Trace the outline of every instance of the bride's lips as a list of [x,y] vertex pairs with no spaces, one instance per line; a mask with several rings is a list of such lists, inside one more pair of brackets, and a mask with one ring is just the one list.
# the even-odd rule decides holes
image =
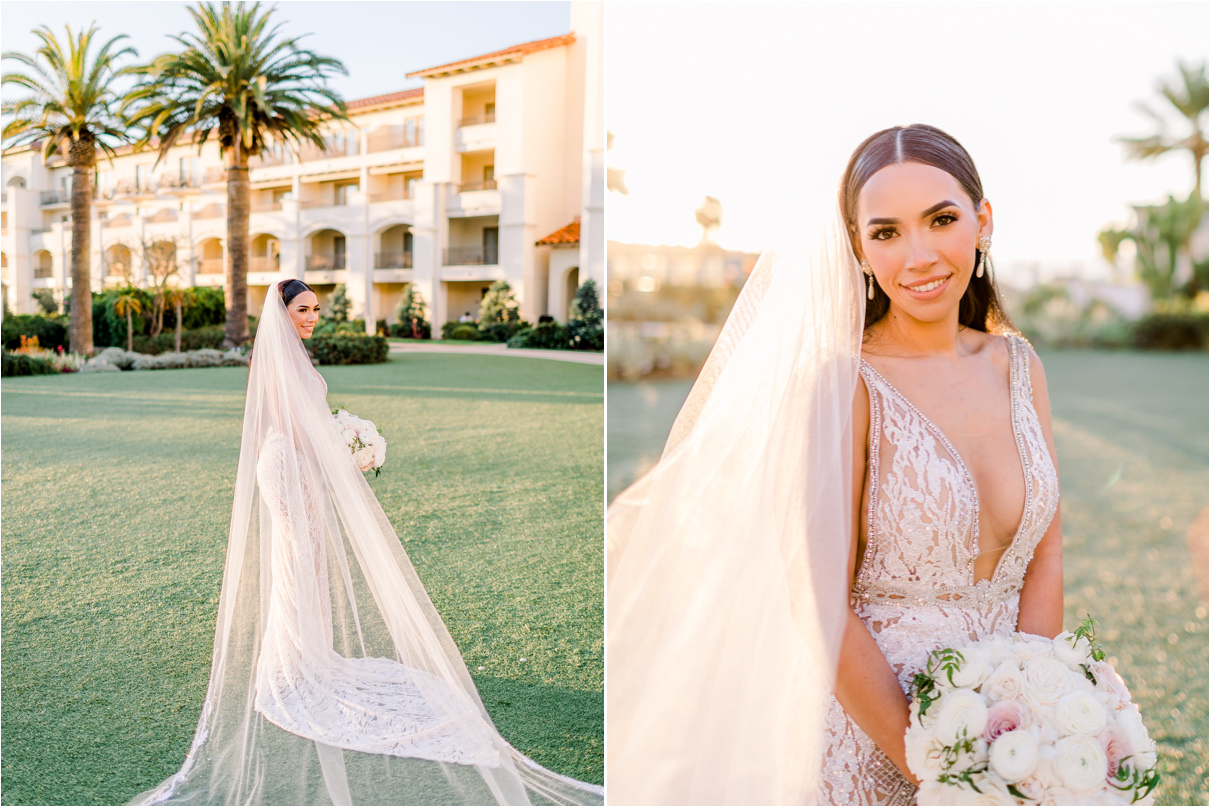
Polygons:
[[[941,295],[947,288],[951,275],[942,275],[921,280],[910,285],[900,284],[901,288],[916,300],[931,300]],[[929,291],[918,291],[924,288]]]

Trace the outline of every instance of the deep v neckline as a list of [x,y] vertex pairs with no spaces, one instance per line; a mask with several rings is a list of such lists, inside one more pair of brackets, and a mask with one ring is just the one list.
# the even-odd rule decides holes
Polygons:
[[[861,363],[909,409],[920,420],[952,457],[975,498],[975,506],[972,521],[969,552],[971,561],[970,579],[972,587],[984,581],[991,583],[997,579],[1005,559],[1019,542],[1027,522],[1032,492],[1029,458],[1018,416],[1017,398],[1018,376],[1018,357],[1010,340],[1005,339],[1009,355],[1009,393],[1011,424],[1018,453],[1024,482],[1024,496],[1021,515],[1016,529],[1011,540],[999,558],[990,577],[977,581],[975,577],[975,561],[980,556],[979,539],[980,492],[968,465],[944,431],[930,418],[921,411],[871,364],[860,357]],[[877,503],[871,502],[869,507],[874,508]]]

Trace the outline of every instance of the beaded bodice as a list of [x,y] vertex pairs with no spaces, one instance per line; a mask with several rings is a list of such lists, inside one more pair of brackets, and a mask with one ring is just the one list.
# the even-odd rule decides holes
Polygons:
[[[979,551],[979,493],[970,470],[945,434],[867,362],[859,363],[870,401],[867,509],[865,515],[866,545],[851,592],[851,607],[874,637],[906,692],[933,649],[964,644],[988,634],[1015,632],[1020,593],[1028,565],[1059,504],[1058,480],[1034,405],[1029,371],[1030,351],[1025,339],[1008,337],[1011,422],[1025,486],[1024,506],[1018,529],[989,579],[975,580],[975,564]],[[832,804],[895,804],[911,798],[914,790],[834,701],[829,715],[822,800]]]

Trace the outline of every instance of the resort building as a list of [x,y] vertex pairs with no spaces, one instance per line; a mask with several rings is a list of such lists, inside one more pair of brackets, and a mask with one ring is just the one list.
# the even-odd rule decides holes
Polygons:
[[[395,321],[395,309],[409,284],[422,294],[435,325],[478,311],[479,300],[494,280],[509,281],[531,323],[546,313],[563,322],[578,285],[590,277],[605,286],[604,202],[605,174],[603,7],[601,2],[572,3],[572,32],[409,73],[424,86],[348,102],[348,120],[330,126],[325,149],[275,150],[251,162],[249,312],[258,314],[271,284],[294,276],[316,287],[323,303],[338,283],[346,286],[353,317],[363,317],[371,333],[377,320]],[[148,282],[153,244],[175,248],[178,285],[224,285],[226,266],[226,170],[214,139],[199,150],[196,144],[176,145],[158,164],[156,151],[123,149],[114,160],[98,158],[91,226],[91,286]],[[50,289],[61,304],[71,286],[70,168],[59,158],[45,166],[38,148],[19,148],[3,153],[2,276],[7,309],[20,313],[35,311],[34,290]]]

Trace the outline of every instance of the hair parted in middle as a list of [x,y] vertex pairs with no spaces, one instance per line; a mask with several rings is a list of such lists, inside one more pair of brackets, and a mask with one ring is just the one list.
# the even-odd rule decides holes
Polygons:
[[[963,146],[954,138],[940,129],[923,123],[884,129],[870,136],[857,147],[851,156],[842,179],[839,196],[840,209],[856,255],[858,248],[857,210],[860,191],[874,174],[887,166],[912,162],[924,164],[944,171],[957,181],[977,209],[984,198],[983,187],[973,160]],[[990,333],[1017,333],[1004,307],[993,276],[991,258],[986,260],[984,277],[978,277],[973,273],[960,304],[959,324],[969,328]],[[864,327],[868,328],[886,315],[891,301],[876,282],[873,299],[867,302]],[[973,257],[973,268],[979,260],[978,250]]]

